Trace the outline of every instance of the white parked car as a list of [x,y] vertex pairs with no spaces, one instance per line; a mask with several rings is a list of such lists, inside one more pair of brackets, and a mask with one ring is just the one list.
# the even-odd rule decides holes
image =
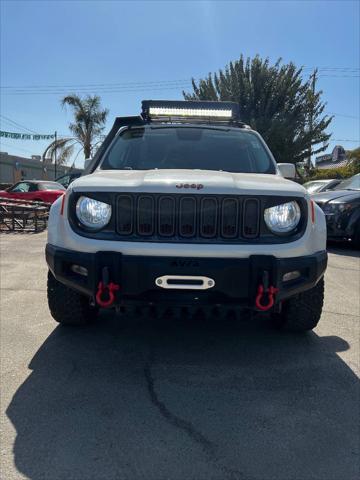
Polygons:
[[270,313],[280,326],[301,331],[313,329],[320,319],[323,302],[324,283],[323,276],[327,265],[325,217],[321,209],[313,203],[303,187],[285,178],[295,176],[293,164],[277,164],[261,136],[239,120],[238,104],[226,102],[144,101],[141,116],[117,118],[113,127],[83,176],[71,183],[65,195],[51,206],[46,253],[49,268],[48,285],[48,298],[50,310],[55,320],[63,324],[83,324],[96,316],[99,308],[120,308],[125,305],[155,305],[230,306]]

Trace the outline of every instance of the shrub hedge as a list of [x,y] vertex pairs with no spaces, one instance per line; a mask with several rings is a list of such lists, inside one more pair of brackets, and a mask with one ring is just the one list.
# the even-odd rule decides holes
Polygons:
[[360,173],[360,147],[358,148],[347,152],[348,158],[352,160],[352,163],[348,166],[330,169],[312,169],[309,174],[303,181],[308,181],[324,179],[334,179],[332,178],[344,179],[352,176],[356,174]]

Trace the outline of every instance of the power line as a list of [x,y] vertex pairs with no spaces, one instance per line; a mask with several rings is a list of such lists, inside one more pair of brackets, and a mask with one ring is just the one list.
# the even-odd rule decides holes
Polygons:
[[34,134],[38,134],[38,132],[36,132],[18,123],[3,115],[0,115],[1,118],[5,119],[8,123],[13,124],[13,125],[29,132]]
[[319,74],[319,77],[337,78],[360,78],[360,75],[337,75],[323,74]]
[[[5,118],[5,123],[7,123],[13,127],[15,125],[16,127],[28,132],[30,132],[34,134],[39,135],[39,133],[34,131],[23,125],[19,124],[19,123],[9,119],[10,118],[3,116],[5,115],[0,115],[4,120]],[[58,134],[59,138],[64,139],[74,139],[77,138],[68,134]]]
[[14,127],[14,126],[28,132],[36,134],[38,133],[14,121],[9,118],[4,116],[5,115],[0,115],[0,116],[3,120],[2,121],[6,120],[5,121],[6,123],[12,127]]
[[[134,93],[150,91],[159,91],[164,92],[170,90],[178,90],[191,88],[191,83],[181,84],[175,86],[152,86],[137,88],[130,87],[122,88],[124,87],[113,88],[109,87],[91,88],[89,87],[77,88],[77,93],[90,94],[123,93]],[[0,93],[3,95],[63,95],[69,93],[69,89],[58,88],[57,90],[53,89],[34,90],[18,89],[3,91]],[[348,75],[319,75],[319,77],[332,78],[360,78],[360,75],[346,76]]]
[[184,79],[163,80],[151,81],[137,81],[121,82],[109,83],[79,84],[72,84],[50,85],[35,85],[13,86],[1,86],[0,88],[8,89],[15,88],[55,88],[64,87],[68,88],[75,87],[89,87],[112,86],[118,86],[122,87],[131,86],[140,86],[169,84],[183,83],[192,80],[189,78]]
[[[182,89],[191,88],[191,84],[187,84],[185,85],[179,85],[175,87],[158,87],[122,89],[77,89],[77,93],[92,94],[90,93],[96,94],[100,93],[104,94],[109,93],[135,93],[139,92],[160,91],[176,90],[178,91]],[[1,92],[1,95],[64,95],[68,94],[70,90],[36,91],[25,90],[23,91],[13,91]]]
[[359,67],[335,67],[329,66],[321,67],[309,66],[303,65],[302,68],[304,70],[309,70],[307,69],[314,70],[316,67],[318,70],[337,71],[359,71],[360,69]]
[[15,86],[1,86],[0,88],[3,90],[13,91],[14,90],[49,90],[70,89],[74,88],[79,89],[102,88],[118,88],[122,89],[135,88],[146,88],[176,86],[191,83],[191,79],[176,80],[160,81],[136,82],[114,83],[83,84],[72,84],[50,85],[37,85],[29,86],[31,85]]
[[352,139],[353,140],[349,139],[334,139],[329,141],[334,142],[351,142],[355,143],[360,142],[360,139],[354,139],[356,140]]
[[[138,87],[85,87],[77,88],[75,92],[85,92],[83,93],[92,92],[102,92],[125,91],[123,92],[132,91],[166,90],[186,88],[191,87],[190,82],[185,84],[181,84],[174,86],[160,86]],[[1,93],[4,95],[17,93],[29,93],[33,94],[40,93],[64,93],[68,94],[70,90],[65,88],[60,87],[56,89],[41,89],[34,90],[28,89],[20,89],[8,90]]]
[[[144,87],[182,84],[185,82],[191,82],[192,78],[186,78],[184,79],[163,80],[149,81],[133,81],[123,82],[103,83],[83,84],[85,83],[75,84],[47,85],[26,85],[14,86],[12,85],[0,86],[1,89],[13,89],[17,90],[28,89],[42,89],[40,90],[49,89],[72,88],[84,88],[99,87],[110,88]],[[318,67],[319,72],[320,71],[326,71],[356,73],[360,72],[360,68],[350,67]],[[310,67],[304,66],[301,70],[313,70],[317,67]]]
[[[13,126],[14,125],[19,128],[28,132],[30,132],[38,135],[38,132],[36,132],[21,124],[17,122],[12,120],[4,115],[0,115],[1,118],[5,119],[6,123]],[[332,115],[339,116],[347,118],[356,119],[358,120],[360,117],[332,112],[326,112],[327,115]],[[73,139],[77,138],[67,134],[59,134],[59,138],[65,139],[65,138],[69,139]],[[359,140],[333,140],[336,141],[348,141],[355,142]]]
[[360,119],[360,117],[356,116],[349,115],[345,114],[343,114],[332,112],[328,112],[325,114],[329,115],[333,115],[347,118],[357,119]]
[[[186,79],[163,80],[153,81],[140,81],[118,82],[111,83],[77,84],[47,85],[0,86],[3,95],[46,94],[58,94],[67,93],[69,89],[75,89],[83,93],[96,91],[100,93],[110,93],[127,92],[151,90],[165,90],[186,88],[191,86],[191,78]],[[352,67],[319,67],[319,76],[331,78],[360,78],[360,69]],[[313,67],[306,67],[301,67],[304,73],[308,70],[313,70]]]
[[11,123],[6,120],[1,118],[0,121],[0,125],[2,130],[4,128],[8,129],[12,129],[16,128],[16,130],[21,130],[22,133],[31,133],[26,130],[22,128],[18,127],[15,127],[15,125]]

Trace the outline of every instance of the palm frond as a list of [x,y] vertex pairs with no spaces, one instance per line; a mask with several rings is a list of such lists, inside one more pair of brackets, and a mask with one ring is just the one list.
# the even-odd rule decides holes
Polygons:
[[65,164],[72,154],[76,140],[72,138],[61,138],[56,140],[55,140],[48,145],[44,151],[42,157],[42,161],[45,163],[54,163],[56,154],[56,162],[59,166]]

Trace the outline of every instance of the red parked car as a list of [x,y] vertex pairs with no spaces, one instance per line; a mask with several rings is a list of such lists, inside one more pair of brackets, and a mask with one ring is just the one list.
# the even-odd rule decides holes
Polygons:
[[66,190],[62,185],[56,182],[46,181],[40,181],[35,180],[31,181],[20,181],[7,189],[0,192],[0,198],[9,198],[13,199],[38,201],[52,203],[60,196],[63,195]]

